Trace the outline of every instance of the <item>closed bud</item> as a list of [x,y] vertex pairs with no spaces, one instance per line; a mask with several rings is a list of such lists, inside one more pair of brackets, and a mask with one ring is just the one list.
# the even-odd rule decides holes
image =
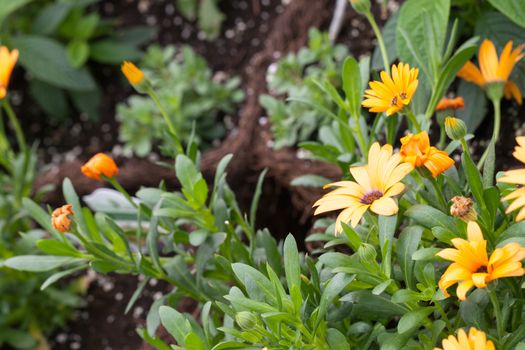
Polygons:
[[245,331],[250,331],[254,329],[257,325],[258,321],[257,317],[252,313],[247,311],[242,311],[238,313],[237,313],[235,317],[235,319],[238,325]]
[[358,254],[360,258],[360,260],[365,261],[375,261],[376,259],[377,253],[375,249],[372,245],[365,243],[361,244],[361,245],[358,250]]
[[466,222],[472,221],[476,221],[477,217],[477,212],[473,207],[473,203],[472,199],[466,197],[460,196],[456,196],[451,199],[452,203],[450,210],[451,215],[460,219]]
[[464,122],[461,120],[457,118],[451,117],[446,117],[445,120],[445,130],[449,138],[453,140],[460,140],[464,138],[466,136],[467,132],[467,128]]
[[371,5],[370,0],[350,0],[350,2],[355,11],[363,15],[369,14],[370,13]]

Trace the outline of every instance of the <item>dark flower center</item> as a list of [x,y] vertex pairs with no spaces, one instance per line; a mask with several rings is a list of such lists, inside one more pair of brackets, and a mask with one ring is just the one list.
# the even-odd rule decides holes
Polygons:
[[397,104],[397,96],[396,96],[392,99],[391,103],[391,106],[396,106]]
[[383,193],[377,190],[374,190],[367,193],[361,198],[360,203],[369,205],[373,203],[375,200],[380,199],[383,195]]
[[481,266],[477,269],[475,273],[487,273],[487,266],[483,265]]

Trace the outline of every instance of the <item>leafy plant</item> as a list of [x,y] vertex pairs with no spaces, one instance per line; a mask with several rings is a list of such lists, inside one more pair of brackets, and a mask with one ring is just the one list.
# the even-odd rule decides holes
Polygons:
[[204,32],[208,40],[216,39],[220,34],[222,22],[225,20],[225,15],[220,11],[219,4],[220,0],[175,0],[176,6],[183,15],[183,16],[192,21],[197,20],[198,28]]
[[[275,141],[274,147],[292,146],[302,141],[316,139],[315,133],[324,126],[329,124],[330,118],[321,110],[333,108],[332,101],[317,87],[316,81],[329,81],[337,87],[341,87],[340,75],[342,62],[347,54],[347,49],[341,45],[332,45],[327,33],[322,33],[315,29],[311,29],[309,33],[309,40],[308,47],[303,48],[296,53],[289,54],[269,67],[267,74],[268,88],[273,95],[261,95],[259,101],[268,113]],[[318,132],[318,138],[322,137],[322,132]],[[286,100],[277,97],[282,95]]]
[[[144,69],[148,80],[157,92],[160,103],[165,108],[173,123],[182,142],[187,143],[191,137],[194,126],[194,137],[203,149],[212,145],[214,141],[223,137],[226,129],[221,119],[225,113],[232,113],[235,109],[236,105],[244,99],[244,93],[239,89],[240,81],[239,77],[228,79],[215,76],[207,65],[206,61],[189,47],[185,46],[179,49],[169,46],[163,49],[157,46],[152,46],[148,50],[143,60]],[[150,153],[156,143],[160,143],[160,147],[165,150],[169,149],[169,136],[165,131],[165,124],[155,102],[148,97],[141,95],[132,95],[127,102],[117,106],[117,117],[121,124],[119,139],[125,143],[125,152],[144,156]]]
[[139,46],[151,38],[154,30],[143,26],[132,27],[116,31],[116,20],[103,18],[98,13],[90,11],[88,6],[98,2],[98,0],[69,1],[2,1],[1,33],[2,41],[10,46],[15,47],[20,51],[20,63],[31,76],[29,83],[29,92],[46,113],[55,118],[66,119],[74,108],[96,119],[101,101],[100,87],[88,65],[89,61],[116,66],[126,59],[133,60],[140,59],[142,53]]

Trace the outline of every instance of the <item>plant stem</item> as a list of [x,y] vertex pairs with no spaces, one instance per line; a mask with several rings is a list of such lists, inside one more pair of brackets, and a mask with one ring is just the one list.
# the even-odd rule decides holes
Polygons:
[[184,150],[178,136],[175,128],[171,119],[162,105],[157,95],[151,86],[148,86],[146,91],[156,104],[168,127],[169,131],[172,136],[175,143],[176,150],[178,154],[184,154]]
[[[492,138],[491,140],[494,144],[495,145],[497,140],[499,136],[501,123],[501,98],[494,98],[492,100],[494,111],[494,126]],[[487,158],[490,147],[487,147],[484,152],[477,165],[478,169],[482,169],[483,165]]]
[[110,178],[103,176],[104,179],[108,181],[111,185],[121,193],[135,209],[139,209],[138,205],[135,203],[129,194],[115,178]]
[[488,291],[489,297],[493,306],[496,319],[496,323],[498,336],[500,343],[503,338],[504,329],[502,321],[503,321],[501,313],[501,310],[497,296],[494,289],[488,289]]
[[378,43],[381,53],[384,66],[385,70],[388,75],[390,75],[390,62],[388,57],[388,53],[385,45],[384,42],[382,34],[371,12],[366,13],[365,15],[371,26],[377,39]]
[[418,133],[421,132],[421,127],[418,121],[411,108],[406,108],[407,110],[406,115],[408,119],[412,125],[416,130]]
[[12,108],[8,100],[6,99],[5,98],[3,105],[5,111],[15,132],[15,133],[19,147],[21,151],[26,151],[27,147],[26,141],[22,130],[17,117]]

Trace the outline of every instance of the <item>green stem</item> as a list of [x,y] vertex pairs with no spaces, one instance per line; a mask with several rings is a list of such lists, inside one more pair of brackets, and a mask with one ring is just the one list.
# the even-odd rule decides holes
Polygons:
[[504,328],[502,321],[503,322],[500,305],[496,294],[494,289],[488,289],[488,291],[489,297],[493,306],[496,319],[496,323],[498,336],[500,343],[503,338]]
[[184,154],[184,150],[175,128],[171,119],[162,105],[157,95],[151,86],[148,86],[146,91],[156,104],[168,127],[170,133],[175,143],[176,149],[178,154]]
[[[492,100],[494,111],[494,125],[493,134],[491,140],[494,144],[495,145],[497,140],[499,136],[501,124],[501,98],[494,98]],[[477,165],[478,169],[482,169],[483,165],[487,158],[490,147],[487,147],[484,152]]]
[[406,116],[412,125],[416,130],[417,133],[421,132],[421,127],[416,117],[411,109],[412,108],[407,108]]
[[358,145],[365,160],[368,158],[368,150],[367,143],[362,132],[359,122],[359,120],[356,120],[356,126],[353,131],[357,136]]
[[3,105],[4,109],[6,112],[12,126],[15,132],[15,133],[19,147],[21,151],[26,151],[27,147],[26,141],[22,130],[17,117],[12,108],[8,100],[6,99],[5,98]]
[[377,39],[379,47],[381,52],[382,58],[386,73],[390,76],[390,62],[388,57],[388,53],[384,42],[382,34],[371,12],[366,13],[365,15],[371,26]]
[[132,198],[129,194],[115,178],[109,178],[105,176],[102,176],[105,180],[109,182],[112,186],[122,194],[135,209],[139,209],[139,207]]

